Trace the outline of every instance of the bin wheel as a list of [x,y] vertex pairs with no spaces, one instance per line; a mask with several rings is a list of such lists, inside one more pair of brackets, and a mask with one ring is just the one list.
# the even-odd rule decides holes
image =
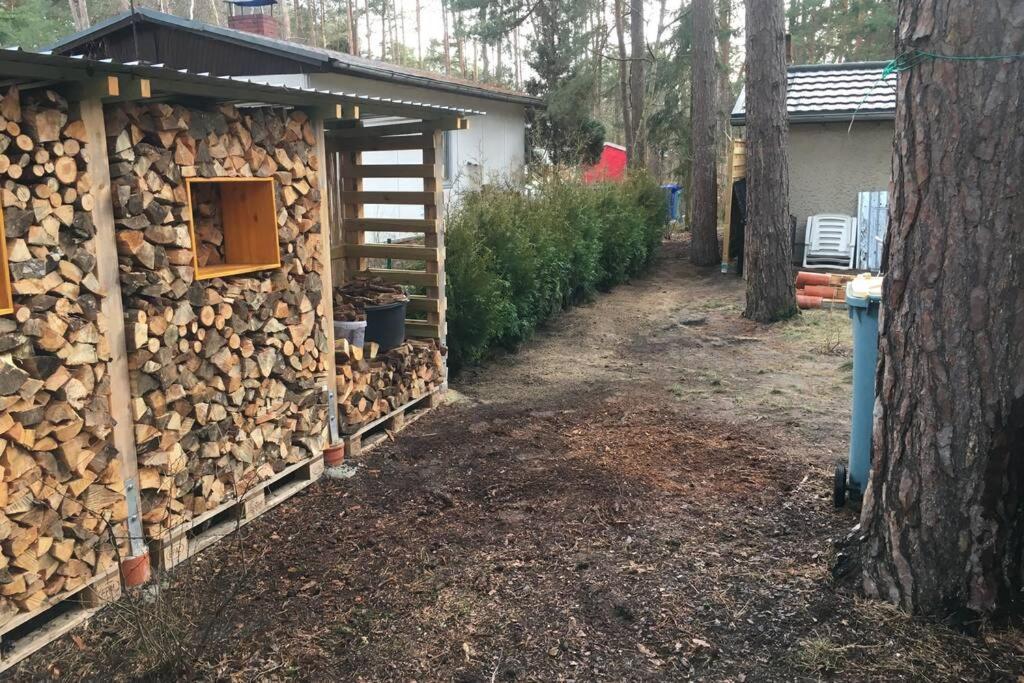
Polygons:
[[833,502],[835,507],[839,508],[844,506],[846,500],[847,486],[847,466],[841,462],[836,464],[834,475]]

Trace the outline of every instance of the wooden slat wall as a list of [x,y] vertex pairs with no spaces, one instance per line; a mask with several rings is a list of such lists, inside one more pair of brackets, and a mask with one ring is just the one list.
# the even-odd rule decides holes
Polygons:
[[[439,120],[408,125],[384,126],[380,130],[349,128],[327,134],[332,251],[332,271],[335,283],[342,283],[357,273],[380,277],[392,283],[426,288],[425,296],[412,297],[408,311],[427,313],[427,320],[407,320],[407,334],[412,337],[434,337],[444,342],[446,334],[446,309],[444,259],[442,130],[464,128],[464,121]],[[378,219],[364,218],[364,204],[398,204],[424,207],[424,219]],[[423,192],[367,192],[362,190],[363,178],[423,178]],[[413,149],[422,151],[422,163],[390,165],[363,165],[362,152],[397,150]],[[424,233],[424,245],[379,245],[366,243],[367,231]],[[368,267],[370,258],[391,258],[424,263],[423,270],[388,270]]]

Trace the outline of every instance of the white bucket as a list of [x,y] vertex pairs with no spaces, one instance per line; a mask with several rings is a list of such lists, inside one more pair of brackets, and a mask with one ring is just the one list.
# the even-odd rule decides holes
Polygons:
[[334,321],[335,340],[346,339],[352,345],[362,347],[364,343],[365,328],[367,324],[365,320],[363,321]]

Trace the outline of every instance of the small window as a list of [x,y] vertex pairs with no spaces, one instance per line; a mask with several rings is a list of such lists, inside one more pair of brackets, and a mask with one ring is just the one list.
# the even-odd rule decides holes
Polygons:
[[454,131],[450,130],[445,130],[443,136],[443,181],[445,186],[448,187],[452,185],[455,165],[455,158]]
[[6,242],[6,233],[2,206],[0,206],[0,315],[11,313],[14,309],[13,304],[10,272]]
[[187,183],[189,205],[190,225],[197,279],[201,280],[277,268],[280,264],[274,185],[273,178],[188,178]]

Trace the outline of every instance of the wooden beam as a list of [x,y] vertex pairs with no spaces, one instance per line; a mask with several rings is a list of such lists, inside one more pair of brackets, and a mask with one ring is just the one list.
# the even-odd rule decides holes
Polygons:
[[421,287],[436,287],[439,283],[439,277],[437,273],[430,273],[423,271],[400,269],[390,269],[370,268],[359,273],[359,275],[370,277],[378,277],[386,282]]
[[355,230],[408,233],[423,233],[434,232],[437,224],[436,220],[419,219],[396,219],[374,218],[362,218],[360,219],[350,219],[346,224],[346,230]]
[[327,342],[325,349],[320,351],[325,362],[324,388],[327,392],[329,432],[331,445],[337,443],[340,437],[338,421],[338,412],[336,386],[336,366],[334,350],[335,341],[333,319],[333,290],[330,219],[328,201],[327,155],[324,135],[323,116],[314,111],[311,122],[315,137],[315,150],[318,163],[316,172],[320,198],[320,257],[322,270],[321,275],[321,317]]
[[[406,135],[382,137],[369,137],[343,138],[334,141],[332,147],[339,150],[360,151],[382,151],[419,150],[432,148],[434,144],[433,136],[425,134]],[[372,129],[362,128],[363,133]]]
[[342,255],[346,258],[356,257],[363,258],[385,258],[429,261],[435,261],[441,256],[436,248],[412,245],[380,244],[363,244],[345,244],[335,248],[335,255]]
[[362,165],[344,168],[342,177],[359,178],[426,178],[431,176],[434,171],[433,166],[428,164],[381,164],[377,165]]
[[443,220],[444,195],[443,184],[443,156],[437,152],[443,148],[443,131],[436,131],[432,134],[434,139],[432,147],[423,151],[423,163],[433,165],[433,173],[423,181],[423,190],[434,195],[433,201],[425,203],[424,218],[437,220],[437,227],[434,233],[425,235],[424,246],[436,248],[439,256],[435,261],[426,263],[426,270],[439,276],[437,285],[425,288],[427,297],[439,300],[441,304],[438,311],[428,313],[428,322],[436,326],[436,335],[442,345],[446,342],[447,329],[446,314],[445,235]]
[[437,200],[436,193],[429,191],[420,192],[410,191],[342,191],[342,201],[347,204],[357,204],[361,205],[370,204],[433,205]]
[[65,93],[70,100],[83,100],[95,98],[99,99],[106,98],[117,98],[121,95],[120,80],[116,75],[106,75],[84,80],[79,80],[65,88]]
[[320,117],[324,122],[325,129],[329,120],[358,120],[360,117],[360,107],[356,105],[335,104],[331,106],[317,108],[314,112],[320,115]]
[[113,440],[121,468],[129,516],[127,521],[131,556],[135,557],[147,552],[142,526],[136,445],[133,418],[130,409],[131,389],[126,348],[124,318],[115,233],[112,196],[103,106],[99,96],[80,101],[80,109],[87,136],[88,164],[87,170],[92,182],[91,192],[94,202],[91,216],[96,232],[94,240],[98,279],[102,292],[101,311],[106,327],[105,336],[109,352],[108,369],[110,380],[110,411],[114,421]]
[[[345,175],[348,170],[361,166],[361,152],[340,151],[335,153],[340,160],[339,169],[339,175],[341,182],[341,190],[335,194],[342,207],[342,222],[340,235],[344,237],[348,219],[363,219],[364,209],[363,203],[358,199],[352,198],[363,194],[362,190],[363,182],[360,177]],[[344,274],[347,281],[353,274],[362,271],[367,268],[366,259],[347,254],[342,249],[344,268]],[[358,244],[365,242],[365,233],[357,230],[355,234],[344,240],[348,242]]]
[[151,83],[149,79],[131,76],[122,78],[120,84],[121,94],[120,98],[126,100],[133,100],[148,99],[152,97]]
[[439,300],[420,295],[410,295],[406,310],[412,311],[432,313],[440,313],[444,308],[442,304]]
[[407,319],[405,322],[407,336],[423,338],[441,338],[441,334],[439,324],[420,320],[411,320]]
[[458,116],[454,116],[418,122],[389,124],[376,126],[367,126],[357,129],[347,129],[333,130],[327,133],[327,138],[331,140],[413,134],[417,133],[432,132],[436,130],[463,130],[469,127],[468,119]]

